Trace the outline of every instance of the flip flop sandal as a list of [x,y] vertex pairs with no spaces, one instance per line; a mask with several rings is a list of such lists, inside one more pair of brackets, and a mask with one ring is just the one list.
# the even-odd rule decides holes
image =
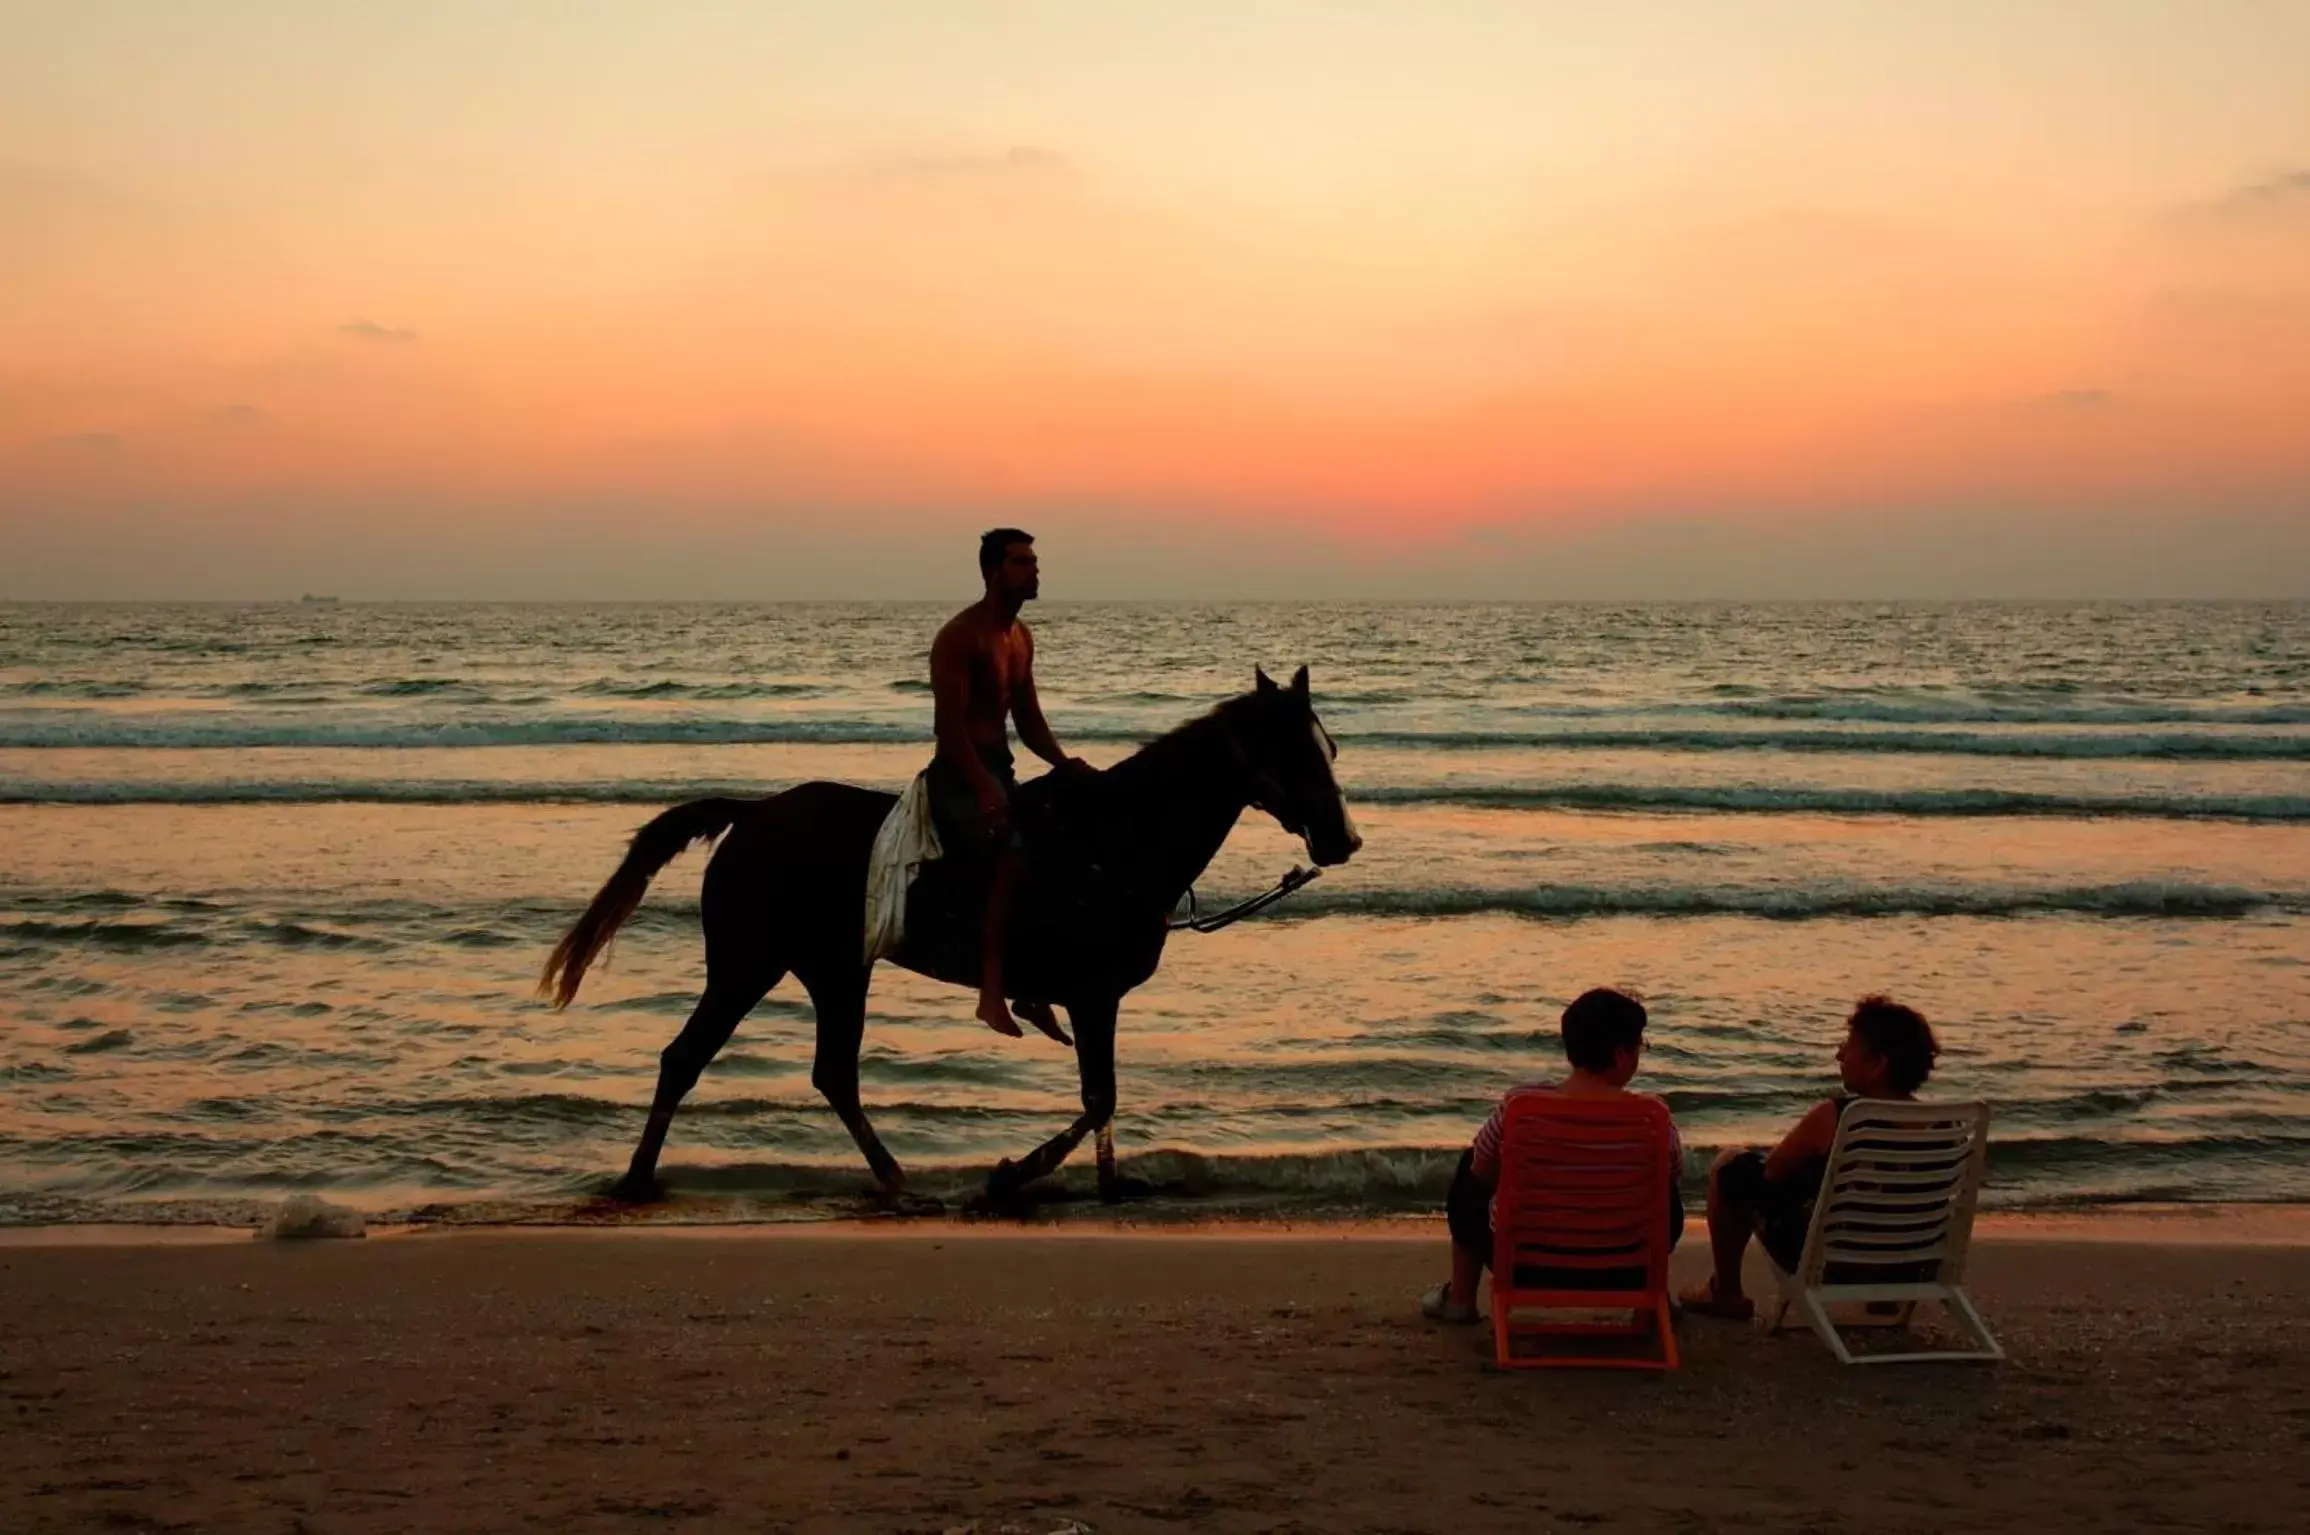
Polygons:
[[1717,1293],[1715,1278],[1711,1277],[1697,1294],[1689,1292],[1678,1297],[1686,1314],[1736,1321],[1751,1320],[1755,1313],[1754,1301],[1745,1295],[1736,1301],[1720,1298]]
[[1450,1282],[1445,1281],[1423,1295],[1420,1302],[1420,1315],[1429,1320],[1455,1326],[1472,1324],[1480,1321],[1480,1316],[1472,1306],[1459,1306],[1452,1303]]

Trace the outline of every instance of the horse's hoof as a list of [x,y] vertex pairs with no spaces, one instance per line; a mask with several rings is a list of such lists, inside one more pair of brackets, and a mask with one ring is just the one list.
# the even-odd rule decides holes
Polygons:
[[612,1202],[635,1205],[656,1203],[664,1198],[664,1188],[654,1175],[629,1172],[615,1182],[606,1192],[604,1197]]
[[1154,1185],[1147,1180],[1130,1175],[1119,1174],[1101,1180],[1099,1190],[1101,1200],[1110,1205],[1151,1198],[1155,1191]]
[[998,1205],[1014,1197],[1023,1185],[1016,1164],[1009,1159],[1003,1159],[988,1175],[984,1193],[985,1200],[990,1204]]

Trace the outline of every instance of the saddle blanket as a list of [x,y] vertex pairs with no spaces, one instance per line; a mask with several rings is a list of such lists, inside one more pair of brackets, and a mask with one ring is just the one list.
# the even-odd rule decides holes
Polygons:
[[942,849],[933,821],[926,775],[918,775],[909,784],[879,827],[869,858],[864,921],[864,959],[870,965],[895,953],[904,939],[907,893],[922,865],[942,857]]

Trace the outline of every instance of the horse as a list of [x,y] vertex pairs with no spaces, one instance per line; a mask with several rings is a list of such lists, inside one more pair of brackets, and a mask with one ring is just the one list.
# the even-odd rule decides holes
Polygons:
[[[1025,832],[1026,864],[1008,927],[1004,973],[1010,995],[1063,1005],[1073,1028],[1083,1110],[1065,1130],[989,1174],[987,1197],[997,1202],[1056,1170],[1087,1135],[1097,1132],[1099,1194],[1111,1202],[1135,1191],[1114,1169],[1115,1039],[1121,998],[1156,972],[1169,931],[1169,916],[1247,809],[1259,809],[1300,839],[1318,867],[1343,864],[1363,846],[1333,771],[1337,749],[1313,707],[1304,665],[1286,687],[1257,670],[1254,686],[1100,772],[1046,774],[1021,788],[1013,817]],[[656,1168],[675,1110],[751,1009],[789,974],[800,981],[814,1005],[816,1036],[812,1083],[848,1130],[889,1202],[909,1203],[904,1172],[879,1139],[861,1104],[858,1067],[872,967],[864,956],[864,905],[871,845],[896,796],[820,780],[759,800],[708,798],[666,810],[637,831],[622,862],[552,952],[539,985],[558,1011],[574,1000],[589,966],[637,907],[653,877],[692,843],[721,839],[703,875],[701,916],[708,976],[691,1017],[661,1055],[657,1088],[642,1135],[611,1197],[638,1202],[658,1197]],[[925,866],[909,898],[907,932],[894,962],[958,987],[976,985],[983,872],[945,858]]]

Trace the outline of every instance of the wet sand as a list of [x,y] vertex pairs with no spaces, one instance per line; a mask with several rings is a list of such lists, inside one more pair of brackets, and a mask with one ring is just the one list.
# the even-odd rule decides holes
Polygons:
[[2303,1529],[2310,1524],[2310,1256],[2298,1218],[2005,1222],[1983,1233],[1974,1289],[2013,1357],[2006,1365],[1842,1370],[1810,1336],[1686,1319],[1686,1368],[1673,1376],[1488,1371],[1488,1334],[1421,1324],[1412,1298],[1442,1267],[1441,1231],[1028,1232],[926,1223],[890,1230],[466,1233],[303,1244],[59,1240],[0,1248],[0,1518],[9,1530],[743,1529],[748,1530],[1537,1530]]

